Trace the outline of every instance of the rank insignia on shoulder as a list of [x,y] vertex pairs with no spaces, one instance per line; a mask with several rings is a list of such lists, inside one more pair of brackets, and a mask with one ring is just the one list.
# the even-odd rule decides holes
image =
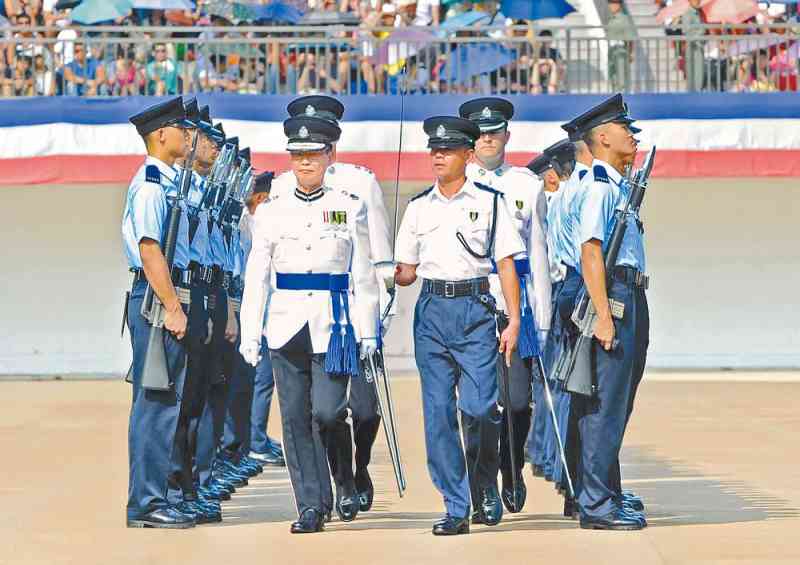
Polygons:
[[349,193],[350,198],[354,200],[359,200],[359,197],[356,195],[351,193],[350,195]]
[[323,211],[323,220],[325,224],[336,226],[342,226],[347,224],[347,211]]
[[524,201],[520,200],[515,200],[515,205],[518,210],[522,210],[524,206]]
[[595,165],[592,170],[593,174],[595,180],[599,182],[609,183],[609,178],[606,169],[601,165]]
[[158,184],[162,183],[161,182],[161,175],[160,171],[156,165],[147,165],[145,172],[145,178],[146,182]]

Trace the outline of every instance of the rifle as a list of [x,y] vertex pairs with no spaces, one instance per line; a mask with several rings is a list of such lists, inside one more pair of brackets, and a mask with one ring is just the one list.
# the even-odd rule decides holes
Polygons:
[[[564,384],[567,391],[586,396],[593,396],[597,390],[592,369],[592,340],[598,317],[594,304],[584,288],[571,317],[578,330],[578,338],[573,346],[564,348],[556,363],[554,374],[555,378]],[[647,155],[642,168],[637,171],[630,183],[631,189],[624,207],[615,211],[614,225],[606,252],[604,261],[607,285],[609,285],[630,216],[638,213],[642,203],[652,169],[656,150],[655,145]],[[610,299],[612,318],[621,319],[624,312],[624,304]],[[611,348],[616,349],[618,343],[615,339]]]
[[[142,376],[142,387],[146,389],[163,391],[170,390],[171,385],[163,337],[164,319],[166,312],[162,302],[154,292],[152,286],[148,284],[142,305],[141,314],[151,325],[145,357]],[[180,222],[182,213],[181,204],[187,198],[190,186],[198,138],[197,132],[195,132],[191,150],[182,170],[177,193],[173,200],[168,219],[168,227],[162,248],[169,270],[172,272]]]

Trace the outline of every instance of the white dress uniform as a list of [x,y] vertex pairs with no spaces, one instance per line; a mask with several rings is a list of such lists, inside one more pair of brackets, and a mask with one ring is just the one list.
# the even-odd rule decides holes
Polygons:
[[[541,181],[526,168],[504,164],[493,170],[488,170],[475,163],[469,163],[467,167],[467,175],[472,181],[480,183],[499,191],[505,195],[504,200],[517,230],[525,245],[526,252],[520,256],[529,258],[531,275],[529,283],[528,296],[532,297],[532,306],[539,331],[549,329],[551,313],[551,286],[548,271],[548,252],[545,234],[546,203]],[[498,274],[490,275],[491,292],[498,304],[498,309],[506,311]]]
[[[366,207],[360,198],[346,191],[324,186],[311,195],[305,196],[298,190],[296,195],[272,193],[267,205],[259,206],[254,217],[253,239],[246,273],[241,318],[242,343],[260,344],[261,326],[268,289],[270,294],[267,316],[266,336],[271,348],[280,348],[308,323],[315,354],[327,351],[333,321],[330,292],[325,291],[298,291],[275,288],[276,273],[351,273],[351,310],[353,325],[358,339],[375,337],[375,321],[378,316],[378,290],[369,254],[370,245]],[[346,221],[337,224],[332,215],[337,212],[344,212]]]

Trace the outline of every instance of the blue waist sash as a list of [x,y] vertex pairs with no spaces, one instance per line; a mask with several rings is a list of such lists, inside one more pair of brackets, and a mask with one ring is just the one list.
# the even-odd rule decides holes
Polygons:
[[[540,349],[536,332],[536,325],[534,316],[528,294],[526,281],[525,277],[531,275],[530,264],[528,257],[523,259],[515,259],[514,263],[520,286],[520,330],[518,342],[518,349],[521,358],[525,359],[540,356]],[[497,271],[496,265],[493,260],[493,266],[492,273],[496,275]]]
[[[353,326],[351,321],[348,296],[349,292],[349,274],[311,273],[307,274],[297,273],[276,273],[276,288],[283,290],[316,291],[330,291],[333,316],[334,320],[325,360],[325,369],[327,373],[334,375],[348,375],[355,378],[359,373],[359,362],[358,349]],[[340,323],[344,314],[344,324]]]

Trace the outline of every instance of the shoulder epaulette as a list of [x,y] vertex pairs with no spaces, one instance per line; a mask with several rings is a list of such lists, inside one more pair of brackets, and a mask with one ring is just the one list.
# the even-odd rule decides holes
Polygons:
[[494,195],[498,195],[501,197],[505,196],[502,192],[492,188],[486,185],[476,182],[474,182],[474,185],[479,189],[490,193]]
[[353,200],[359,200],[359,197],[356,195],[347,191],[347,190],[342,189],[341,192],[344,196],[348,196]]
[[594,178],[594,180],[600,182],[609,183],[609,178],[607,172],[603,166],[599,165],[595,165],[592,170]]
[[579,177],[579,181],[582,181],[583,177],[584,178],[588,171],[586,170],[582,170],[578,172]]
[[432,186],[414,196],[410,199],[410,203],[425,196],[431,192],[433,190],[434,186]]
[[161,184],[161,174],[159,168],[155,165],[147,165],[145,172],[145,180],[150,183]]

